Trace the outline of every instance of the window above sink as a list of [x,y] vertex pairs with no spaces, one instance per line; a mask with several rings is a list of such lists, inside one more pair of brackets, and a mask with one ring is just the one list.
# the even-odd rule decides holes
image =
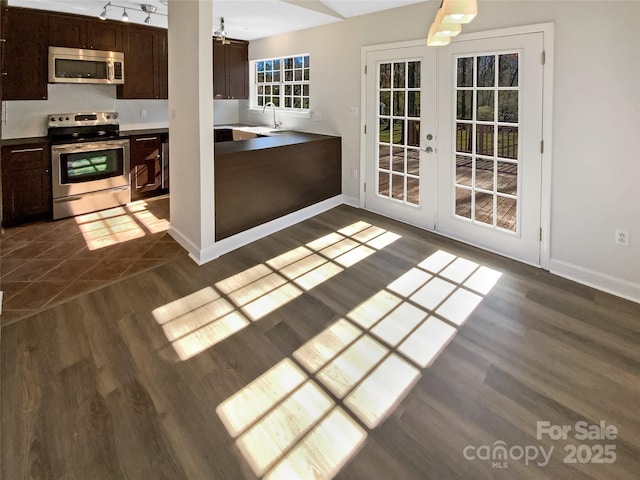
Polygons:
[[310,54],[301,54],[296,55],[251,61],[250,108],[258,109],[272,102],[279,111],[310,113]]

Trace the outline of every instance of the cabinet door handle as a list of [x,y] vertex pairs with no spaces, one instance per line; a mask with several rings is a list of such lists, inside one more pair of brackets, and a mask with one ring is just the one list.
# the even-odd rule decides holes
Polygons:
[[35,148],[29,148],[25,149],[13,150],[11,152],[12,154],[17,153],[21,153],[34,152],[43,151],[44,149],[44,147],[39,147]]
[[157,137],[147,137],[143,138],[136,138],[135,140],[136,142],[145,141],[157,140],[159,138]]

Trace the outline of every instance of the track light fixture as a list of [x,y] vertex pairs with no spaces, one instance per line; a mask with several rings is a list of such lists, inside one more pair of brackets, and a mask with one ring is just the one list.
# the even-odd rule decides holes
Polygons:
[[167,16],[166,14],[157,12],[157,6],[150,4],[141,4],[140,8],[130,7],[114,4],[111,2],[109,2],[104,5],[103,10],[98,17],[102,20],[106,20],[109,7],[110,8],[122,8],[123,12],[121,17],[122,21],[129,21],[129,15],[127,10],[131,10],[143,12],[147,14],[146,18],[144,20],[144,24],[151,25],[151,14],[159,15],[163,16]]
[[217,39],[219,39],[222,43],[223,44],[227,44],[228,42],[226,41],[227,33],[225,29],[224,18],[225,17],[220,17],[220,28],[213,33],[213,36]]

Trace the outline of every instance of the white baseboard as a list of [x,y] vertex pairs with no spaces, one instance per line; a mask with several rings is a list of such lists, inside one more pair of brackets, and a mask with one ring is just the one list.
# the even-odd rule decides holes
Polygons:
[[190,257],[198,264],[201,264],[199,260],[200,256],[200,249],[193,243],[183,234],[178,230],[176,229],[170,224],[168,231],[168,234],[181,246],[188,252]]
[[552,258],[550,261],[550,272],[554,274],[594,288],[635,302],[640,303],[640,284],[627,281],[566,262]]
[[192,259],[199,265],[206,263],[215,259],[224,254],[237,249],[241,247],[315,216],[345,203],[342,194],[331,198],[258,226],[219,241],[210,247],[200,251],[196,249],[192,251],[178,240],[174,235],[170,233],[182,246],[188,250]]
[[345,195],[343,195],[343,203],[348,206],[350,206],[356,208],[360,208],[360,203],[359,198]]

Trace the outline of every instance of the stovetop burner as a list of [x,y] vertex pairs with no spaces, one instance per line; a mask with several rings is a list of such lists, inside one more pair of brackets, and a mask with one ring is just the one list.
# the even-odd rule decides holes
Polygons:
[[119,116],[117,112],[92,112],[90,113],[72,113],[52,114],[48,115],[48,136],[53,143],[70,142],[70,143],[91,141],[115,138],[119,136]]

